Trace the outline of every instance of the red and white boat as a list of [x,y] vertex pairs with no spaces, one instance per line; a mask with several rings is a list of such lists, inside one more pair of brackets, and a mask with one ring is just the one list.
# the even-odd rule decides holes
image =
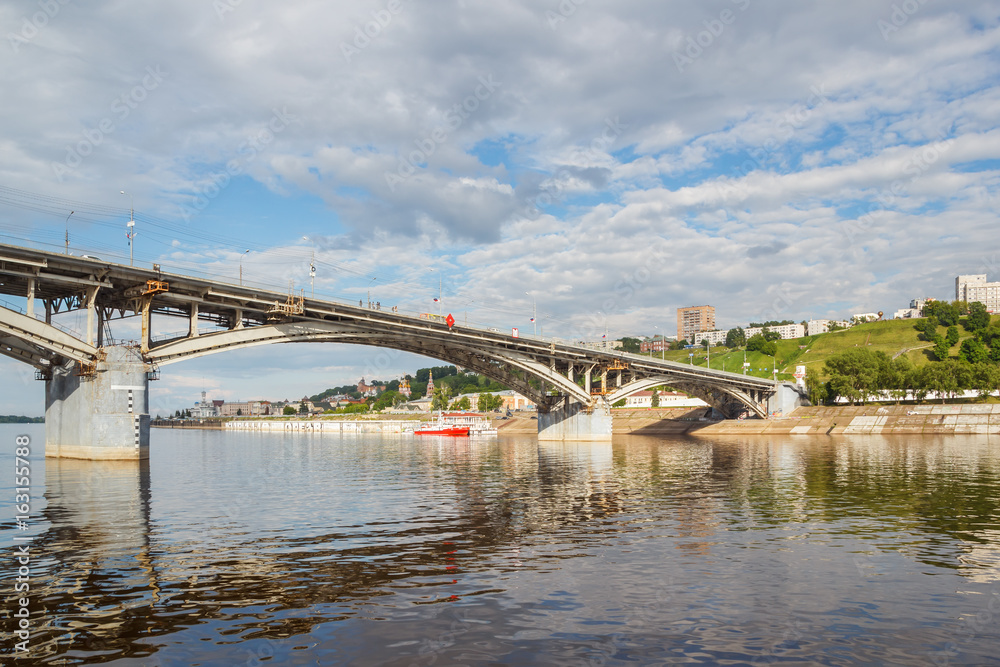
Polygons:
[[457,413],[440,413],[436,422],[423,422],[413,433],[417,435],[443,435],[448,436],[495,435],[497,431],[491,425],[488,418],[480,414],[459,412]]
[[414,435],[430,435],[453,436],[469,436],[469,428],[460,426],[441,426],[431,423],[429,424],[422,424],[421,427],[414,431]]

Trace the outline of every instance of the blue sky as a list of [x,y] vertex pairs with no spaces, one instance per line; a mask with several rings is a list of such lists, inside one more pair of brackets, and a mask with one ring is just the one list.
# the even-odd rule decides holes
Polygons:
[[[569,339],[674,332],[676,307],[710,303],[722,328],[761,319],[832,317],[905,307],[912,297],[950,297],[958,273],[984,273],[1000,281],[995,214],[1000,149],[997,3],[968,1],[799,3],[720,0],[714,2],[470,1],[251,2],[181,0],[167,5],[92,3],[7,2],[0,6],[0,71],[6,103],[0,109],[0,242],[61,250],[70,209],[71,252],[126,260],[129,192],[137,210],[136,262],[236,282],[241,268],[249,284],[309,289],[308,262],[316,256],[316,295],[353,301],[367,296],[410,312],[435,311],[439,280],[446,310],[471,323],[529,331],[533,300],[543,335]],[[361,348],[314,345],[267,347],[177,364],[166,369],[153,394],[154,409],[174,410],[194,401],[203,387],[217,398],[291,398],[377,373],[387,379],[433,362]],[[0,412],[41,413],[42,391],[15,362],[0,359]],[[120,322],[116,334],[127,338],[134,322]],[[184,326],[163,321],[165,332]]]

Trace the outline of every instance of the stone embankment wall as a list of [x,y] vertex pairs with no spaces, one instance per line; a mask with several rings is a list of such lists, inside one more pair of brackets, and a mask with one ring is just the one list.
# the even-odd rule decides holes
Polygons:
[[859,406],[822,406],[798,408],[787,416],[773,419],[718,422],[697,431],[699,435],[763,433],[798,434],[805,435],[876,434],[1000,434],[1000,404],[922,405],[869,405]]

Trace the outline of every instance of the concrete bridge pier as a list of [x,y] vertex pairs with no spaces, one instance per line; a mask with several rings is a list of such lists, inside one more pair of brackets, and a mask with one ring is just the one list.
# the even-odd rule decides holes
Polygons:
[[78,459],[131,460],[148,459],[150,422],[148,411],[148,367],[138,350],[130,347],[108,347],[100,349],[100,357],[94,365],[75,364],[69,368],[59,367],[53,369],[51,378],[46,380],[46,456]]
[[560,406],[551,408],[548,413],[538,412],[538,441],[571,441],[610,442],[612,438],[612,417],[609,404],[604,397],[598,396],[590,407],[570,398],[565,399]]

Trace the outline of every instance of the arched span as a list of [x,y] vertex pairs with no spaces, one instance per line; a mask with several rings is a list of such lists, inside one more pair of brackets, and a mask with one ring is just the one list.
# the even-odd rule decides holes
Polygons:
[[240,329],[184,338],[155,346],[148,353],[149,360],[161,367],[172,363],[226,351],[275,343],[306,342],[335,342],[389,348],[418,354],[468,368],[513,388],[532,399],[539,406],[548,407],[551,397],[543,389],[532,386],[526,379],[531,376],[583,402],[589,401],[590,397],[581,387],[548,366],[508,351],[494,348],[486,350],[464,343],[456,343],[443,336],[433,339],[422,339],[402,333],[364,331],[337,323],[299,321]]
[[41,369],[49,368],[57,363],[60,357],[83,363],[92,363],[98,356],[97,348],[70,335],[53,326],[7,308],[0,307],[0,336],[6,341],[1,352],[7,356],[23,361]]
[[697,396],[719,410],[728,417],[733,411],[731,406],[733,399],[764,419],[767,415],[767,411],[747,393],[735,387],[705,381],[693,382],[691,379],[668,375],[660,375],[635,380],[626,384],[609,395],[607,399],[612,404],[635,393],[663,385],[675,386]]

